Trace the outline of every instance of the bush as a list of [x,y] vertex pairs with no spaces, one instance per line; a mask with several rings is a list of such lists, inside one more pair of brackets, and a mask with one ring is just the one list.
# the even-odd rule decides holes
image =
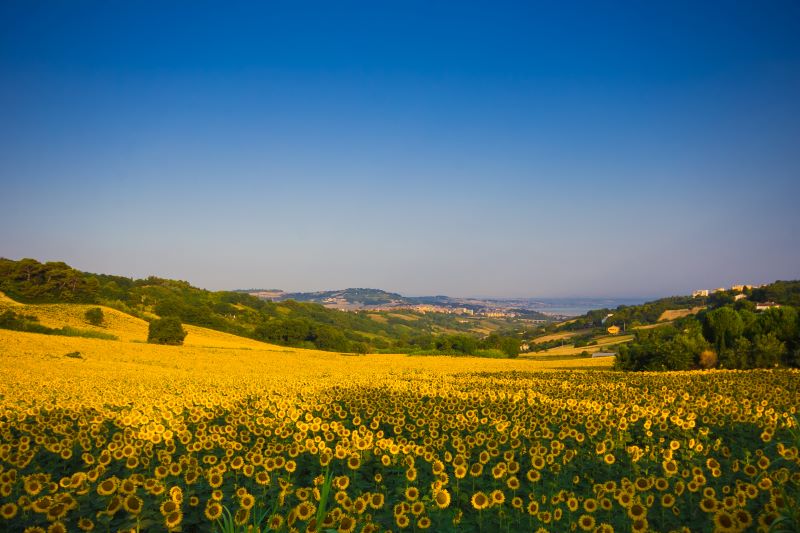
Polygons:
[[710,349],[706,349],[700,353],[699,360],[699,367],[706,369],[714,368],[717,363],[717,356],[716,352]]
[[171,345],[182,345],[187,333],[182,327],[181,321],[176,317],[165,317],[151,322],[149,326],[148,337],[148,343]]
[[361,342],[357,342],[352,344],[351,348],[352,352],[361,355],[365,355],[369,353],[369,346],[365,343]]
[[104,320],[104,316],[103,312],[101,308],[91,308],[86,311],[85,316],[86,321],[91,324],[95,326],[99,326],[103,324]]

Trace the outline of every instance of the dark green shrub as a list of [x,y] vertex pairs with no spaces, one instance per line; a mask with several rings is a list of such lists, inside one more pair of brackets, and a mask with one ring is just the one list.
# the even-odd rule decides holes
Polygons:
[[103,324],[104,320],[104,315],[102,309],[98,307],[99,308],[91,308],[86,311],[85,316],[86,321],[91,324],[95,326],[99,326]]
[[169,345],[182,345],[187,333],[182,327],[181,321],[176,317],[165,317],[151,322],[149,326],[148,339],[149,343]]

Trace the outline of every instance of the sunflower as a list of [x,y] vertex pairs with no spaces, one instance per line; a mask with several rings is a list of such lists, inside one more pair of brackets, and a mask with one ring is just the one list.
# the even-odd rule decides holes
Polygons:
[[405,498],[409,501],[416,501],[419,497],[419,491],[416,487],[410,486],[412,487],[408,487],[405,491]]
[[12,503],[7,503],[0,506],[0,516],[7,520],[14,518],[18,512],[18,508],[16,504]]
[[633,520],[641,519],[645,517],[647,513],[647,509],[641,504],[637,502],[635,502],[628,508],[627,513],[629,517]]
[[174,512],[179,511],[180,507],[178,503],[172,500],[168,500],[163,502],[160,507],[160,511],[163,516],[166,516]]
[[700,506],[701,510],[707,513],[711,513],[717,511],[717,502],[715,499],[708,497],[704,497],[700,502],[699,506]]
[[505,501],[505,495],[502,490],[496,489],[491,492],[489,496],[491,501],[491,506],[498,505],[502,505]]
[[537,501],[530,501],[527,507],[527,511],[530,516],[536,516],[539,510],[539,505]]
[[241,508],[248,510],[252,509],[255,504],[255,498],[252,494],[246,493],[240,497],[240,504]]
[[368,503],[366,499],[362,496],[353,501],[353,510],[359,515],[363,513],[367,509]]
[[[283,524],[284,520],[280,514],[274,514],[267,520],[267,526],[272,530],[279,530]],[[221,513],[221,507],[220,510]]]
[[223,478],[221,474],[215,472],[209,475],[208,480],[209,485],[213,488],[219,488],[223,482]]
[[383,494],[379,493],[372,493],[369,499],[369,503],[370,507],[377,510],[382,508],[385,502],[385,498]]
[[411,506],[411,512],[414,516],[418,516],[422,514],[423,513],[425,509],[425,505],[424,503],[420,501],[415,501]]
[[715,530],[721,533],[725,533],[738,531],[741,529],[735,518],[726,511],[722,510],[716,513],[713,518]]
[[625,491],[621,491],[616,498],[618,502],[621,506],[625,508],[629,508],[633,503],[633,497],[629,492]]
[[36,496],[44,488],[38,480],[29,478],[24,481],[24,490],[31,496]]
[[132,479],[125,479],[120,483],[118,491],[124,494],[132,494],[136,492],[136,485]]
[[141,512],[143,505],[143,501],[138,497],[134,495],[128,495],[123,502],[123,508],[128,512],[135,515],[139,514]]
[[234,523],[239,526],[243,526],[249,521],[250,517],[250,511],[245,509],[239,508],[234,515]]
[[473,507],[477,510],[481,510],[487,508],[490,504],[490,500],[484,492],[481,491],[474,493],[470,500]]
[[403,514],[399,514],[401,515],[396,515],[395,520],[396,523],[399,528],[405,528],[409,526],[410,520],[407,515]]
[[609,465],[611,465],[615,463],[615,457],[612,453],[608,453],[604,455],[604,462]]
[[418,528],[423,529],[428,529],[431,525],[431,520],[427,516],[423,516],[418,519],[417,524],[416,524]]
[[661,496],[661,503],[662,507],[669,508],[670,508],[675,504],[676,500],[676,499],[672,494],[668,493],[665,494]]
[[578,510],[579,506],[579,502],[574,496],[570,496],[566,501],[568,509],[571,511],[569,512],[574,512]]
[[526,476],[531,483],[535,483],[541,479],[542,478],[542,474],[537,470],[531,469],[532,470],[528,470],[528,472]]
[[114,495],[109,502],[107,507],[106,512],[109,516],[113,516],[121,507],[122,509],[123,499],[118,495]]
[[451,496],[447,489],[442,489],[436,493],[433,499],[435,503],[439,509],[444,509],[448,507],[451,501]]
[[69,510],[66,504],[60,503],[55,503],[49,507],[47,511],[47,516],[48,520],[55,521],[65,517]]
[[260,485],[264,486],[269,484],[271,480],[270,479],[269,473],[265,471],[259,471],[255,476],[256,483]]
[[339,524],[337,531],[339,533],[352,533],[356,526],[356,520],[349,516],[344,515]]
[[94,522],[90,519],[83,517],[78,520],[77,527],[83,531],[92,531],[95,527]]
[[99,495],[104,496],[108,496],[112,494],[117,490],[119,483],[118,479],[115,477],[105,479],[105,480],[98,484],[96,490]]
[[68,532],[66,527],[62,522],[58,521],[59,522],[55,522],[48,527],[47,532],[48,533],[64,533]]
[[204,514],[208,520],[212,521],[216,521],[221,517],[223,512],[223,508],[221,504],[213,500],[209,500],[207,504],[205,509]]
[[175,502],[179,504],[183,502],[183,492],[181,488],[177,486],[173,486],[169,491],[169,495],[171,499]]
[[585,531],[589,531],[594,528],[596,523],[595,518],[591,515],[584,514],[579,517],[578,521],[578,525],[581,529]]
[[491,471],[493,479],[499,479],[503,477],[506,473],[506,468],[500,464],[496,464],[492,469]]
[[302,521],[306,521],[316,512],[316,508],[311,503],[307,502],[301,502],[295,509],[298,518]]

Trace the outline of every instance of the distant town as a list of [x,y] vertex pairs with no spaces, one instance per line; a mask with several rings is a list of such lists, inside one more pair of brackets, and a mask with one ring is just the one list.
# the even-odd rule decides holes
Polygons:
[[[740,285],[732,285],[729,290],[722,287],[714,289],[700,289],[692,291],[692,297],[696,298],[707,297],[710,295],[730,291],[736,293],[734,296],[734,301],[738,301],[747,298],[746,291],[763,287],[766,285],[738,284]],[[764,302],[756,302],[755,307],[757,311],[761,311],[776,307],[780,307],[780,305],[771,301],[766,301]]]

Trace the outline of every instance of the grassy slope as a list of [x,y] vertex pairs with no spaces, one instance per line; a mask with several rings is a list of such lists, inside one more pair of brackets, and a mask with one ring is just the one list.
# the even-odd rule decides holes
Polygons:
[[[15,301],[0,293],[0,312],[9,309],[21,314],[37,316],[42,325],[53,328],[68,326],[84,330],[97,331],[113,334],[122,342],[146,342],[148,333],[148,322],[138,318],[108,307],[88,304],[23,304]],[[248,349],[257,349],[266,347],[283,350],[284,348],[250,339],[210,329],[184,324],[184,328],[188,333],[184,344],[188,346],[201,346]],[[84,318],[86,310],[100,306],[103,312],[105,321],[101,327],[90,325]]]

